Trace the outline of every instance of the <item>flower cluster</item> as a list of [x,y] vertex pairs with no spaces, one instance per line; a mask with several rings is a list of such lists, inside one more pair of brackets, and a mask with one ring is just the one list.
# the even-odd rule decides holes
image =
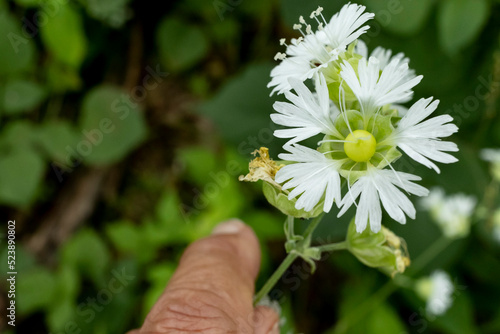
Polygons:
[[[286,46],[286,53],[277,53],[276,58],[282,61],[272,70],[269,87],[273,87],[272,93],[284,94],[288,102],[277,102],[273,105],[276,112],[271,115],[272,121],[284,128],[275,131],[274,136],[288,140],[283,148],[288,152],[278,155],[286,164],[276,172],[275,180],[299,210],[312,211],[320,205],[325,213],[330,211],[334,202],[340,210],[339,216],[344,214],[353,204],[357,206],[355,222],[357,232],[363,232],[369,224],[372,231],[376,233],[381,230],[382,208],[395,220],[404,224],[407,216],[414,218],[416,209],[406,195],[427,196],[428,190],[415,183],[421,177],[394,170],[393,163],[405,153],[416,162],[440,172],[438,166],[433,162],[450,163],[458,160],[447,152],[459,151],[455,143],[440,140],[458,131],[449,114],[428,118],[437,108],[439,101],[432,98],[420,99],[408,109],[400,105],[411,100],[413,96],[413,89],[422,79],[409,66],[409,60],[402,54],[392,55],[391,51],[378,47],[369,54],[366,45],[358,38],[370,28],[365,23],[375,15],[364,11],[366,7],[354,4],[347,4],[327,22],[320,7],[310,15],[310,20],[318,27],[315,31],[302,16],[294,27],[304,35],[287,43],[282,39],[281,44]],[[309,138],[318,139],[318,144],[312,148],[300,143]],[[343,195],[342,184],[347,184],[347,190]],[[310,78],[313,89],[307,87]]]

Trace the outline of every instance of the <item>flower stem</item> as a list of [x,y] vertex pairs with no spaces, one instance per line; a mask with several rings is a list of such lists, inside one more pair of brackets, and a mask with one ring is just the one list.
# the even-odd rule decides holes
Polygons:
[[409,268],[407,274],[412,275],[416,274],[421,270],[431,261],[442,251],[452,243],[452,239],[442,236],[437,240],[429,247],[422,253],[420,255]]
[[[301,254],[295,250],[291,250],[286,257],[280,265],[272,275],[254,297],[254,305],[258,304],[264,296],[266,296],[282,276],[289,267]],[[320,214],[311,221],[305,231],[303,237],[304,238],[300,246],[301,249],[304,250],[310,247],[312,235],[314,231],[321,221],[324,215],[325,214]],[[288,234],[293,235],[293,224],[294,218],[290,216],[287,219],[288,227]]]
[[316,247],[323,253],[324,252],[329,252],[338,250],[342,250],[347,249],[347,242],[345,241],[336,243],[328,244]]
[[282,276],[288,268],[295,260],[299,255],[294,252],[288,254],[281,264],[254,297],[254,305],[257,305],[261,301],[263,297],[267,295],[274,286]]
[[304,238],[307,247],[310,246],[311,239],[314,232],[316,228],[321,221],[324,215],[324,213],[321,214],[313,219],[311,223],[309,224],[304,233]]

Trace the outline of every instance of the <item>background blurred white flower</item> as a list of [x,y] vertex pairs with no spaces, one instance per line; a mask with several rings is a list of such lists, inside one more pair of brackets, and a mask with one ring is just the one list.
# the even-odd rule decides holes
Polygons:
[[482,159],[491,163],[491,172],[493,177],[498,181],[500,181],[500,149],[484,149],[480,151],[480,155]]
[[473,213],[476,206],[477,201],[475,197],[462,194],[458,194],[447,196],[445,196],[444,190],[440,188],[434,188],[430,190],[430,195],[420,201],[422,208],[428,210],[431,216],[441,229],[445,236],[452,239],[464,237],[468,235],[470,231],[471,219]]
[[442,315],[451,307],[453,300],[452,296],[454,291],[454,286],[449,275],[445,272],[441,270],[435,270],[430,276],[419,280],[416,285],[416,291],[426,302],[426,311],[429,316],[437,316]]

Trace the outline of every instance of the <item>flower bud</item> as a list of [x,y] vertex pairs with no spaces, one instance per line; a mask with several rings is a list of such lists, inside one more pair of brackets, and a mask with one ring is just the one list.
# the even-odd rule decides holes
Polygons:
[[394,277],[395,273],[403,273],[410,263],[405,241],[388,229],[384,227],[377,233],[372,232],[369,228],[361,233],[357,233],[354,218],[349,225],[347,236],[348,250],[362,263],[370,267],[378,268]]
[[320,215],[323,211],[323,207],[324,203],[321,201],[309,212],[302,209],[298,210],[295,206],[297,199],[295,198],[289,201],[288,197],[280,187],[279,188],[267,182],[264,182],[263,187],[263,191],[264,195],[270,204],[282,212],[283,214],[297,218],[302,218],[307,219],[316,217]]

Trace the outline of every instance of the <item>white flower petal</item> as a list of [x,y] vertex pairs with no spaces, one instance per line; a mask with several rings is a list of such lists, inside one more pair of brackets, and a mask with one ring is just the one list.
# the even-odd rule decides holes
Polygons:
[[290,153],[280,154],[279,157],[284,160],[292,161],[297,163],[283,166],[277,173],[275,179],[279,184],[283,183],[283,190],[292,189],[288,196],[290,200],[300,195],[296,202],[296,208],[311,211],[320,201],[325,196],[323,211],[329,212],[334,201],[338,204],[341,200],[340,188],[341,190],[340,177],[338,172],[339,162],[325,157],[322,153],[300,145],[291,145],[286,147]]
[[404,213],[414,220],[415,214],[415,208],[404,193],[396,187],[400,187],[410,194],[421,196],[427,195],[428,191],[423,187],[412,182],[421,178],[410,174],[388,170],[379,170],[374,167],[370,167],[366,175],[359,178],[344,197],[340,204],[341,210],[338,216],[343,215],[346,211],[354,202],[357,197],[361,194],[357,209],[355,222],[358,233],[364,231],[369,221],[371,230],[376,233],[381,230],[381,210],[380,201],[390,217],[403,224],[407,222]]
[[439,103],[438,99],[431,103],[433,98],[421,99],[412,106],[398,124],[396,130],[391,134],[393,142],[414,160],[429,168],[433,169],[440,174],[440,169],[431,160],[443,163],[452,163],[458,160],[446,152],[454,152],[458,151],[457,145],[451,142],[441,141],[440,138],[447,137],[458,131],[456,125],[449,123],[453,120],[451,116],[447,115],[442,115],[423,121],[435,111]]
[[381,61],[377,58],[372,56],[367,61],[364,57],[359,61],[357,73],[350,63],[346,61],[341,64],[341,76],[356,96],[361,104],[363,113],[368,114],[375,112],[381,106],[388,104],[407,102],[412,97],[413,93],[411,89],[420,82],[423,76],[414,76],[413,71],[408,68],[408,64],[403,57],[393,57],[388,66],[382,67]]
[[273,87],[271,95],[275,93],[282,94],[292,88],[289,82],[289,78],[295,78],[301,81],[311,78],[331,62],[337,60],[340,54],[345,51],[347,46],[354,41],[360,36],[365,33],[369,26],[360,27],[375,16],[371,13],[364,13],[366,7],[353,4],[347,4],[336,14],[331,19],[321,30],[305,35],[303,40],[300,42],[296,39],[292,40],[286,51],[287,57],[271,71],[271,81],[267,87]]
[[279,130],[275,130],[275,135],[280,138],[291,138],[289,144],[295,143],[313,136],[320,133],[341,137],[333,123],[340,112],[335,106],[332,110],[332,105],[329,98],[327,85],[323,75],[319,74],[316,79],[316,84],[317,94],[313,94],[302,82],[294,78],[290,78],[290,83],[297,95],[286,91],[285,96],[292,103],[284,102],[276,102],[273,107],[277,113],[270,115],[273,122],[279,125],[288,127],[291,129]]

